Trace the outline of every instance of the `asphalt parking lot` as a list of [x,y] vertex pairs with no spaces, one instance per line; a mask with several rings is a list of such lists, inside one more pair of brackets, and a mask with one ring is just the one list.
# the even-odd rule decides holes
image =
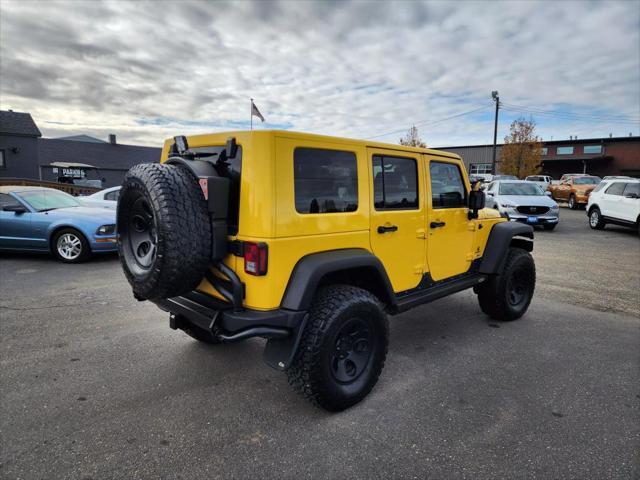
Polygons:
[[573,478],[578,479],[639,478],[640,472],[640,240],[635,232],[612,226],[601,232],[590,231],[584,212],[562,209],[560,226],[553,232],[537,231],[535,252],[538,274],[537,294],[525,318],[505,325],[486,320],[472,292],[463,292],[391,319],[391,342],[387,364],[378,385],[365,401],[349,410],[335,415],[316,409],[291,391],[284,375],[268,368],[261,359],[263,341],[255,339],[238,344],[208,347],[169,329],[167,315],[151,304],[134,301],[115,256],[102,257],[81,265],[67,266],[45,256],[7,255],[0,256],[0,336],[1,346],[0,477],[9,479],[290,478]]

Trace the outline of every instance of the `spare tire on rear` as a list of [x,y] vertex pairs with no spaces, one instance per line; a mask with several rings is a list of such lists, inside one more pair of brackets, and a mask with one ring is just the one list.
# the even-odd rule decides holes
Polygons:
[[211,226],[206,201],[198,180],[187,168],[175,165],[151,164],[140,164],[133,167],[127,172],[120,192],[117,213],[117,222],[119,254],[125,274],[137,298],[144,299],[171,298],[191,291],[198,286],[209,266],[211,253]]

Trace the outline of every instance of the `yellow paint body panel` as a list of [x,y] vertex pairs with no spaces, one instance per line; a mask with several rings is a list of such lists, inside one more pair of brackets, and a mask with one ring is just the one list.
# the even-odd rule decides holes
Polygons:
[[[242,165],[240,189],[239,231],[232,240],[264,242],[268,245],[268,270],[265,276],[252,276],[244,272],[244,259],[228,255],[224,262],[236,272],[245,286],[246,294],[244,306],[259,310],[271,310],[279,307],[295,266],[301,258],[311,254],[345,248],[358,248],[370,251],[381,259],[396,293],[418,286],[424,272],[429,272],[435,280],[465,272],[473,259],[481,257],[492,225],[504,220],[490,210],[480,212],[480,219],[467,221],[467,209],[433,210],[431,203],[428,161],[433,160],[452,162],[460,167],[468,191],[469,185],[464,165],[458,156],[446,152],[387,144],[285,131],[260,130],[227,132],[187,137],[190,147],[222,146],[232,135],[242,148]],[[299,214],[295,207],[293,152],[298,147],[351,151],[356,155],[358,178],[358,206],[355,212],[341,213]],[[374,207],[372,157],[375,153],[412,158],[418,162],[419,208],[414,210],[376,211]],[[381,235],[377,233],[377,227],[388,223],[399,226],[398,232]],[[448,228],[433,232],[428,225],[435,219],[445,219]],[[204,279],[198,289],[217,297],[221,296]],[[167,139],[164,144],[161,161],[166,162],[173,139]]]

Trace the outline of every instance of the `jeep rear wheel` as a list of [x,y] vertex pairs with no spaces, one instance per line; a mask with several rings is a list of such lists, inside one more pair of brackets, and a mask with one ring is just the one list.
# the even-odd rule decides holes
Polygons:
[[211,250],[211,225],[204,196],[197,180],[186,168],[172,165],[152,164],[139,164],[130,169],[126,175],[119,197],[117,216],[119,236],[119,253],[125,274],[137,297],[143,299],[166,298],[180,295],[195,289],[203,277],[209,265]]
[[478,298],[481,310],[495,320],[509,321],[520,318],[527,310],[532,299],[535,287],[535,266],[532,256],[526,251],[519,248],[510,248],[503,268],[500,274],[492,276],[477,288]]
[[313,403],[329,411],[341,411],[359,402],[369,393],[376,383],[383,368],[388,348],[388,325],[387,318],[377,298],[367,291],[347,285],[333,285],[320,290],[313,303],[308,321],[297,353],[292,365],[288,371],[288,380],[292,387]]

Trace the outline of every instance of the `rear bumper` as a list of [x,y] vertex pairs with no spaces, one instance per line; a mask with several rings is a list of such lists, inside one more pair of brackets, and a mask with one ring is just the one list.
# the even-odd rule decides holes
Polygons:
[[253,337],[260,337],[270,339],[265,349],[265,361],[271,366],[280,370],[286,369],[291,363],[306,321],[307,312],[290,310],[282,308],[268,311],[233,308],[231,304],[194,290],[184,296],[152,300],[159,308],[171,314],[171,328],[182,328],[190,323],[210,333],[216,338],[224,342],[234,342]]

